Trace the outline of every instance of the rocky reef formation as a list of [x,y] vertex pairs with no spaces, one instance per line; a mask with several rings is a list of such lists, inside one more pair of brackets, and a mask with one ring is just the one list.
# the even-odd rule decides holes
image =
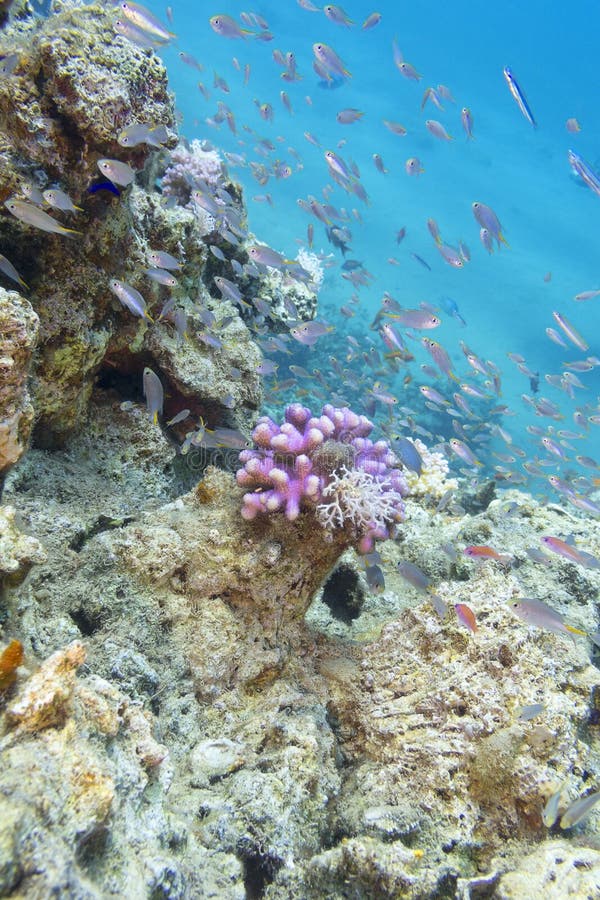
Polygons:
[[[50,18],[20,18],[2,33],[2,52],[14,55],[17,64],[0,86],[0,201],[15,196],[27,203],[53,184],[67,192],[82,212],[65,214],[52,210],[54,219],[81,232],[71,238],[27,225],[8,214],[0,217],[0,245],[30,288],[25,299],[12,294],[10,309],[3,294],[2,333],[15,332],[31,302],[30,324],[12,371],[26,372],[26,355],[34,350],[36,313],[40,320],[37,352],[32,360],[31,401],[17,384],[11,390],[13,409],[0,404],[5,466],[15,459],[26,442],[35,409],[35,440],[46,447],[61,442],[72,430],[83,423],[96,382],[119,384],[125,398],[138,399],[145,364],[163,373],[175,411],[186,405],[208,422],[238,421],[260,405],[259,349],[229,303],[213,301],[206,286],[207,236],[203,222],[190,210],[166,205],[155,180],[167,163],[166,151],[144,145],[128,148],[117,142],[121,130],[134,122],[147,121],[174,129],[173,101],[168,91],[165,67],[153,52],[139,48],[113,31],[114,14],[102,5],[64,4]],[[150,249],[160,249],[183,261],[168,313],[162,312],[171,294],[144,273]],[[88,190],[103,181],[97,164],[101,158],[118,159],[138,173],[137,184],[119,190]],[[114,277],[144,294],[150,314],[157,322],[137,318],[119,304],[108,284]],[[214,307],[217,323],[229,316],[217,340],[207,341],[202,315]],[[178,309],[185,324],[185,337],[175,330],[173,315]],[[167,144],[176,145],[175,131]],[[223,187],[229,183],[223,171]]]
[[[44,832],[33,799],[43,788],[22,778],[22,761],[48,745],[49,767],[59,758],[87,761],[91,798],[78,806],[81,786],[74,776],[59,788],[49,768],[44,783],[50,809],[83,809],[81,820],[59,818],[47,838],[32,846],[21,829],[9,841],[5,869],[23,896],[34,896],[41,876],[46,890],[68,877],[101,895],[109,882],[125,893],[137,877],[144,891],[182,898],[203,889],[224,897],[318,898],[347,891],[359,898],[452,896],[525,897],[519,881],[527,853],[541,862],[563,851],[540,817],[548,797],[565,784],[561,810],[585,792],[598,758],[598,676],[586,638],[529,629],[511,611],[510,600],[527,593],[546,598],[582,631],[594,631],[600,576],[558,557],[542,568],[525,553],[541,534],[564,531],[565,515],[514,491],[476,517],[439,514],[408,499],[398,541],[384,543],[386,590],[371,594],[357,563],[337,561],[352,537],[342,531],[329,543],[309,511],[291,523],[283,515],[241,519],[242,491],[229,473],[212,468],[189,494],[168,502],[175,451],[143,413],[121,412],[116,399],[94,410],[100,424],[61,452],[31,451],[9,475],[5,497],[20,508],[22,524],[46,549],[23,582],[4,591],[2,646],[15,634],[25,643],[25,666],[4,701],[2,754],[5,791],[20,789],[23,816],[35,833]],[[85,667],[58,696],[60,714],[39,731],[24,731],[15,717],[63,658],[84,644]],[[425,570],[451,611],[442,621],[428,598],[393,574],[393,563],[406,558]],[[579,846],[569,843],[569,878],[580,887],[593,860],[596,813],[576,829]],[[451,558],[439,548],[450,541],[457,549],[476,540],[496,545],[512,557],[513,565]],[[567,527],[593,552],[600,538],[593,523],[571,515]],[[475,612],[479,631],[473,636],[454,616],[452,605],[466,600]],[[534,703],[543,707],[530,720],[520,712]],[[139,727],[152,762],[140,758]],[[49,659],[32,682],[37,659]],[[132,724],[131,708],[144,718]]]
[[4,472],[19,459],[27,445],[33,423],[34,411],[28,388],[28,379],[31,360],[37,337],[39,320],[30,303],[14,291],[7,292],[0,287],[0,487]]

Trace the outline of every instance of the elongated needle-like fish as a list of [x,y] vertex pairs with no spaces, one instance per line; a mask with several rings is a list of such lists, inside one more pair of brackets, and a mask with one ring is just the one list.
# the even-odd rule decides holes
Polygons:
[[510,91],[525,118],[529,121],[532,126],[536,128],[537,124],[526,98],[515,78],[510,67],[507,66],[502,70]]

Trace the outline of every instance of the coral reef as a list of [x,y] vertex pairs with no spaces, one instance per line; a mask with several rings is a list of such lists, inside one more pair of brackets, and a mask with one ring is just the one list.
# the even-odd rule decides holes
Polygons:
[[50,181],[58,181],[66,191],[80,198],[97,172],[96,161],[103,157],[122,159],[141,169],[151,149],[142,144],[130,151],[118,144],[117,137],[121,130],[132,122],[147,121],[172,127],[174,123],[172,99],[169,95],[165,66],[157,56],[136,47],[129,41],[113,34],[113,19],[109,8],[99,4],[64,4],[49,17],[30,17],[17,19],[2,33],[2,51],[19,54],[19,63],[10,77],[3,78],[0,87],[0,170],[2,174],[1,200],[20,190],[23,180],[30,180],[41,189]]
[[104,846],[113,815],[118,812],[121,847],[135,840],[137,812],[142,801],[152,809],[145,827],[146,839],[153,835],[151,852],[148,844],[140,857],[124,860],[125,879],[122,886],[129,896],[140,896],[136,882],[152,890],[165,861],[161,846],[170,828],[152,798],[151,785],[164,783],[162,795],[168,783],[167,751],[151,735],[153,720],[151,713],[134,707],[125,696],[106,681],[92,674],[80,680],[75,674],[87,656],[81,642],[75,641],[46,660],[35,674],[23,681],[0,720],[0,893],[5,897],[18,887],[29,896],[47,896],[58,891],[66,896],[99,896],[89,872],[87,859]]
[[314,254],[302,249],[297,253],[297,263],[310,275],[309,280],[300,280],[284,270],[270,269],[260,280],[251,282],[253,297],[269,305],[269,316],[275,331],[285,332],[299,320],[306,321],[316,317],[318,294],[323,282],[324,273],[318,257]]
[[[210,423],[235,423],[261,403],[260,354],[237,315],[218,337],[208,334],[204,320],[215,305],[217,323],[235,310],[227,303],[214,303],[201,278],[208,277],[204,226],[192,211],[176,205],[169,209],[155,183],[157,167],[166,152],[141,145],[128,150],[116,141],[121,130],[135,120],[174,126],[173,99],[168,93],[165,67],[156,55],[119,36],[112,37],[112,15],[101,6],[68,4],[48,18],[25,17],[3,32],[3,48],[21,54],[15,72],[0,85],[0,168],[6,196],[59,183],[84,210],[68,220],[83,234],[72,241],[42,232],[7,216],[0,219],[0,241],[31,287],[30,302],[40,320],[38,348],[32,359],[32,406],[22,391],[22,408],[18,414],[19,392],[10,388],[15,408],[3,418],[0,446],[7,465],[15,461],[26,442],[35,411],[35,441],[52,448],[84,421],[97,380],[120,386],[126,399],[136,399],[139,390],[133,382],[147,364],[163,373],[174,405],[186,406]],[[107,192],[86,193],[91,181],[99,176],[97,160],[102,157],[129,163],[138,174],[137,180],[117,197]],[[150,250],[159,248],[177,257],[183,263],[173,295],[143,274]],[[155,322],[137,318],[119,304],[108,287],[112,276],[141,293]],[[26,372],[26,345],[34,347],[33,317],[26,342],[24,338],[13,373]],[[175,313],[186,321],[185,335],[172,333]]]
[[34,411],[30,398],[27,382],[32,354],[36,343],[39,321],[30,303],[14,291],[8,292],[0,287],[0,488],[4,471],[18,460],[26,448],[33,422]]
[[[84,210],[58,218],[81,235],[48,234],[4,215],[0,220],[0,242],[32,289],[0,293],[0,476],[5,480],[0,518],[0,895],[23,897],[221,898],[398,900],[596,896],[600,866],[597,843],[600,805],[566,833],[559,819],[572,800],[597,789],[600,754],[600,675],[590,635],[597,632],[600,571],[556,555],[543,562],[529,551],[547,534],[568,536],[590,554],[600,553],[600,524],[512,491],[495,500],[495,484],[478,485],[472,497],[452,478],[444,457],[416,441],[424,466],[420,478],[402,468],[387,442],[371,440],[373,423],[336,400],[316,415],[298,402],[287,407],[282,425],[265,415],[253,428],[254,447],[237,452],[211,427],[226,425],[237,447],[262,400],[260,347],[284,346],[266,332],[313,315],[324,271],[315,255],[299,253],[297,266],[266,246],[253,254],[243,198],[214,149],[196,143],[126,149],[117,140],[122,127],[145,121],[174,128],[174,112],[163,65],[154,53],[114,35],[110,8],[57,0],[48,19],[23,11],[2,33],[2,53],[17,54],[14,71],[0,81],[0,200],[58,183]],[[569,624],[562,633],[526,625],[512,607],[527,596],[542,599]],[[132,166],[134,178],[121,192],[87,191],[102,156]],[[164,410],[159,425],[142,405],[142,370],[150,367],[164,388]],[[120,303],[108,286],[112,278],[143,299],[146,316]],[[172,257],[169,281],[147,280],[153,250]],[[215,439],[178,452],[190,425]],[[489,543],[498,558],[476,559],[463,552],[470,543]],[[544,805],[560,791],[557,825],[545,825]],[[358,397],[361,384],[336,360],[340,382]],[[424,584],[402,579],[400,561],[420,568]],[[456,487],[463,506],[434,503]],[[386,584],[369,577],[380,564]],[[162,424],[189,410],[174,426]]]
[[162,192],[166,197],[173,198],[178,205],[193,208],[193,202],[191,198],[192,191],[204,184],[214,187],[219,186],[225,179],[226,172],[225,165],[218,151],[211,147],[205,149],[202,141],[194,140],[188,145],[181,143],[171,151],[169,162],[161,179]]
[[253,432],[256,449],[242,450],[239,460],[245,465],[236,474],[238,485],[253,489],[244,495],[242,516],[249,521],[260,513],[283,511],[288,520],[293,521],[298,517],[302,508],[317,507],[317,519],[327,530],[348,525],[357,533],[361,552],[370,552],[375,541],[389,537],[391,527],[403,517],[403,497],[408,490],[395,456],[385,441],[372,442],[368,437],[374,426],[366,417],[357,415],[347,408],[338,409],[327,403],[318,417],[301,404],[292,404],[285,409],[284,423],[280,426],[268,417],[260,418]]
[[[558,558],[542,570],[524,553],[539,534],[560,532],[564,515],[514,491],[475,518],[432,512],[409,497],[397,541],[380,545],[387,562],[385,594],[365,594],[350,616],[340,618],[353,579],[338,577],[324,602],[319,591],[352,541],[345,529],[335,529],[329,544],[311,515],[240,518],[241,493],[231,475],[214,469],[186,497],[171,499],[173,449],[142,412],[120,412],[116,399],[94,409],[99,423],[60,453],[31,450],[7,478],[7,501],[18,501],[30,529],[49,554],[5,597],[6,642],[14,633],[26,644],[26,662],[61,650],[73,641],[86,642],[86,677],[75,681],[64,723],[24,737],[3,766],[3,784],[20,783],[23,831],[11,829],[6,872],[45,871],[46,884],[61,884],[76,847],[74,878],[89,879],[97,891],[127,893],[134,877],[144,886],[162,884],[167,897],[206,890],[236,900],[248,891],[290,900],[350,894],[361,898],[489,895],[506,878],[506,892],[530,853],[542,854],[557,844],[540,820],[547,798],[567,780],[564,804],[581,794],[598,757],[596,696],[600,677],[589,661],[587,641],[527,628],[511,612],[510,599],[531,592],[548,599],[584,632],[595,629],[599,573],[588,569],[585,602],[568,561]],[[90,817],[41,834],[32,848],[20,837],[37,824],[34,797],[47,796],[47,809],[56,810],[66,797],[51,771],[62,753],[69,774],[75,754],[95,773],[112,779],[110,812],[90,801]],[[394,573],[393,561],[401,556],[423,567],[448,605],[468,600],[480,626],[475,637],[459,625],[451,610],[442,622],[428,600]],[[513,571],[493,562],[453,561],[438,548],[450,540],[458,549],[478,534],[520,562]],[[78,698],[81,688],[116,734],[109,738],[92,726],[72,728],[82,708]],[[22,768],[38,749],[43,741],[47,768],[23,790]],[[595,524],[579,519],[568,524],[595,551],[598,536]],[[596,811],[577,829],[580,843],[590,844],[600,812]],[[20,873],[22,895],[32,897],[38,876]],[[544,706],[537,718],[521,721],[519,709],[535,702]],[[27,694],[27,682],[21,674],[6,705]],[[131,443],[114,458],[127,432]],[[305,624],[302,614],[315,596]],[[518,503],[516,515],[503,510]]]

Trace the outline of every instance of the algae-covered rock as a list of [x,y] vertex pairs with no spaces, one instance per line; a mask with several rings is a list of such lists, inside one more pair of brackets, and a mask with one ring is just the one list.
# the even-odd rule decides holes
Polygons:
[[22,533],[16,522],[16,511],[13,506],[0,506],[0,579],[8,575],[13,583],[21,579],[33,564],[45,561],[46,554],[42,545],[35,537]]
[[36,343],[39,320],[30,303],[18,293],[0,288],[0,486],[3,472],[18,460],[26,448],[33,423],[34,411],[30,398],[27,383],[32,355]]
[[[117,866],[123,896],[146,896],[138,885],[146,885],[156,857],[161,855],[165,866],[177,869],[179,864],[164,850],[176,829],[158,812],[168,781],[165,759],[167,752],[153,735],[155,725],[152,713],[128,704],[127,698],[112,685],[94,675],[82,680],[75,674],[85,655],[82,644],[77,643],[56,652],[35,674],[21,681],[19,692],[0,719],[0,895],[5,896],[19,884],[21,896],[34,898],[58,893],[64,896],[99,897],[104,893],[90,860],[94,857],[99,868]],[[107,841],[116,812],[122,832],[114,847]],[[142,838],[147,848],[140,854],[124,861],[127,846],[137,845]],[[141,805],[148,805],[149,813],[144,825],[135,817]]]
[[174,122],[173,101],[168,92],[166,69],[157,55],[139,48],[114,32],[110,7],[98,4],[80,5],[55,3],[52,16],[31,18],[14,22],[1,36],[2,53],[19,53],[19,62],[11,76],[0,81],[0,154],[4,160],[1,200],[18,189],[22,179],[45,173],[46,179],[59,181],[64,189],[80,196],[97,173],[96,160],[103,157],[123,159],[140,169],[150,150],[145,144],[130,151],[116,143],[120,130],[131,122],[146,121],[172,126]]
[[6,711],[7,720],[10,727],[17,727],[23,731],[37,732],[46,728],[62,724],[67,716],[75,682],[75,673],[85,660],[85,650],[81,642],[74,642],[63,651],[58,651],[47,660],[36,674],[31,677],[24,688],[11,702]]
[[499,900],[572,900],[597,897],[600,889],[600,851],[589,847],[575,846],[564,840],[545,841],[541,846],[525,856],[515,870],[504,874],[499,880],[493,896]]

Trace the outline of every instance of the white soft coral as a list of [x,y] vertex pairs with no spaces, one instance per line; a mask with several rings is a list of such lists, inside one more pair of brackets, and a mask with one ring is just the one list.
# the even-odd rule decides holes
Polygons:
[[358,468],[349,469],[344,465],[332,474],[330,482],[322,489],[322,496],[330,502],[319,504],[316,508],[318,520],[325,529],[342,528],[348,521],[359,531],[376,528],[383,528],[401,518],[402,500],[401,494],[394,490],[391,483]]

